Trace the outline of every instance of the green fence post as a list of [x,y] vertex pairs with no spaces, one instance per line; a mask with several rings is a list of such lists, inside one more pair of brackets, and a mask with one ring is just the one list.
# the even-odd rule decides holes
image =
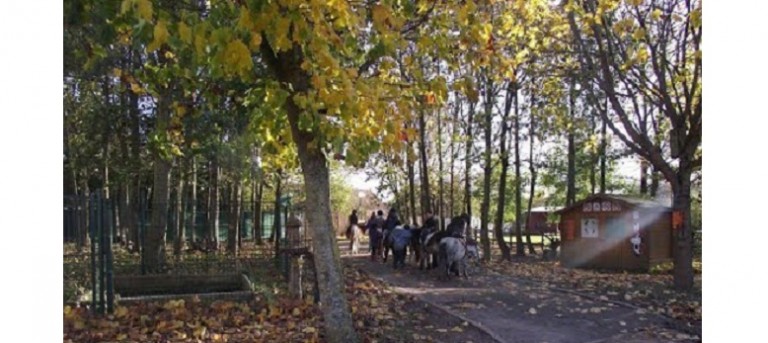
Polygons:
[[146,270],[144,256],[144,227],[146,219],[146,215],[145,210],[146,205],[145,192],[140,190],[139,207],[139,221],[140,219],[139,228],[139,242],[140,264],[140,269],[141,275],[146,275]]
[[98,276],[97,259],[97,240],[96,219],[95,194],[90,194],[88,201],[90,202],[89,211],[89,225],[91,249],[91,283],[92,288],[91,309],[94,313],[97,313],[97,298],[98,290],[97,288],[98,284],[97,280]]
[[104,203],[102,191],[98,189],[97,194],[97,204],[98,208],[97,213],[98,216],[97,221],[99,232],[99,303],[99,313],[104,314],[106,311],[105,287],[106,257],[106,230],[105,225],[106,217],[104,209]]
[[[114,286],[113,263],[113,231],[111,225],[109,226],[105,239],[106,247],[106,268],[105,272],[106,282],[107,312],[112,314],[114,310]],[[113,221],[108,219],[114,218],[114,202],[108,200],[107,205],[110,210],[111,215],[107,218],[110,225]]]

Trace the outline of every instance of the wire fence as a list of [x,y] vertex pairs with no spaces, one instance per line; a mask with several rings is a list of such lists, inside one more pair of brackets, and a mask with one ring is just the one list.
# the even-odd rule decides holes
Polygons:
[[[289,262],[298,250],[306,257],[303,266],[306,284],[314,284],[314,265],[310,237],[304,224],[294,229],[285,226],[290,214],[303,222],[303,213],[292,209],[289,202],[283,203],[275,210],[274,203],[249,203],[230,204],[222,201],[214,210],[202,202],[194,205],[170,202],[157,208],[165,207],[165,256],[160,270],[154,269],[152,273],[170,275],[200,275],[214,277],[225,274],[242,273],[257,281],[287,279]],[[92,194],[91,196],[64,196],[64,296],[65,302],[85,301],[98,304],[98,312],[103,313],[112,309],[113,286],[114,276],[142,275],[147,273],[144,251],[154,209],[151,203],[124,204]],[[233,245],[237,247],[236,253],[229,249]],[[178,240],[182,249],[175,249]],[[290,240],[285,233],[291,229]]]

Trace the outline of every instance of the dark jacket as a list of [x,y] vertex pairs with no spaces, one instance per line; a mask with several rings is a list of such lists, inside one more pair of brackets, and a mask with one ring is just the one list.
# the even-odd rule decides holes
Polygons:
[[399,219],[396,212],[391,212],[387,217],[386,221],[384,225],[384,229],[385,231],[389,231],[395,228]]
[[392,230],[391,237],[392,242],[394,250],[402,250],[406,248],[410,242],[412,233],[410,230],[405,229],[401,226],[397,226],[396,228]]
[[433,217],[429,217],[425,222],[422,228],[423,229],[429,230],[433,230],[437,229],[438,225],[437,220]]

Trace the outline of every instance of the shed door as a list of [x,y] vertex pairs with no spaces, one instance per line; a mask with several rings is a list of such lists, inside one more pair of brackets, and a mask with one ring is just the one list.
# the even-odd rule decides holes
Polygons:
[[626,239],[631,232],[631,228],[627,225],[627,221],[622,217],[610,216],[605,218],[604,236],[608,246],[608,248],[604,256],[605,260],[602,262],[609,268],[623,268],[622,251],[625,247],[625,243]]

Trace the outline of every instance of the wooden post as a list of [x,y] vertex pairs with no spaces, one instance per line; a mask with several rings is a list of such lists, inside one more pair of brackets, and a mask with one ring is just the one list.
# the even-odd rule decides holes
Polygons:
[[290,271],[288,277],[289,295],[296,298],[301,299],[302,297],[301,280],[302,274],[301,276],[302,255],[295,253],[302,248],[302,241],[300,235],[300,228],[303,222],[294,215],[292,213],[286,222],[286,239],[291,255],[289,256],[290,260]]

